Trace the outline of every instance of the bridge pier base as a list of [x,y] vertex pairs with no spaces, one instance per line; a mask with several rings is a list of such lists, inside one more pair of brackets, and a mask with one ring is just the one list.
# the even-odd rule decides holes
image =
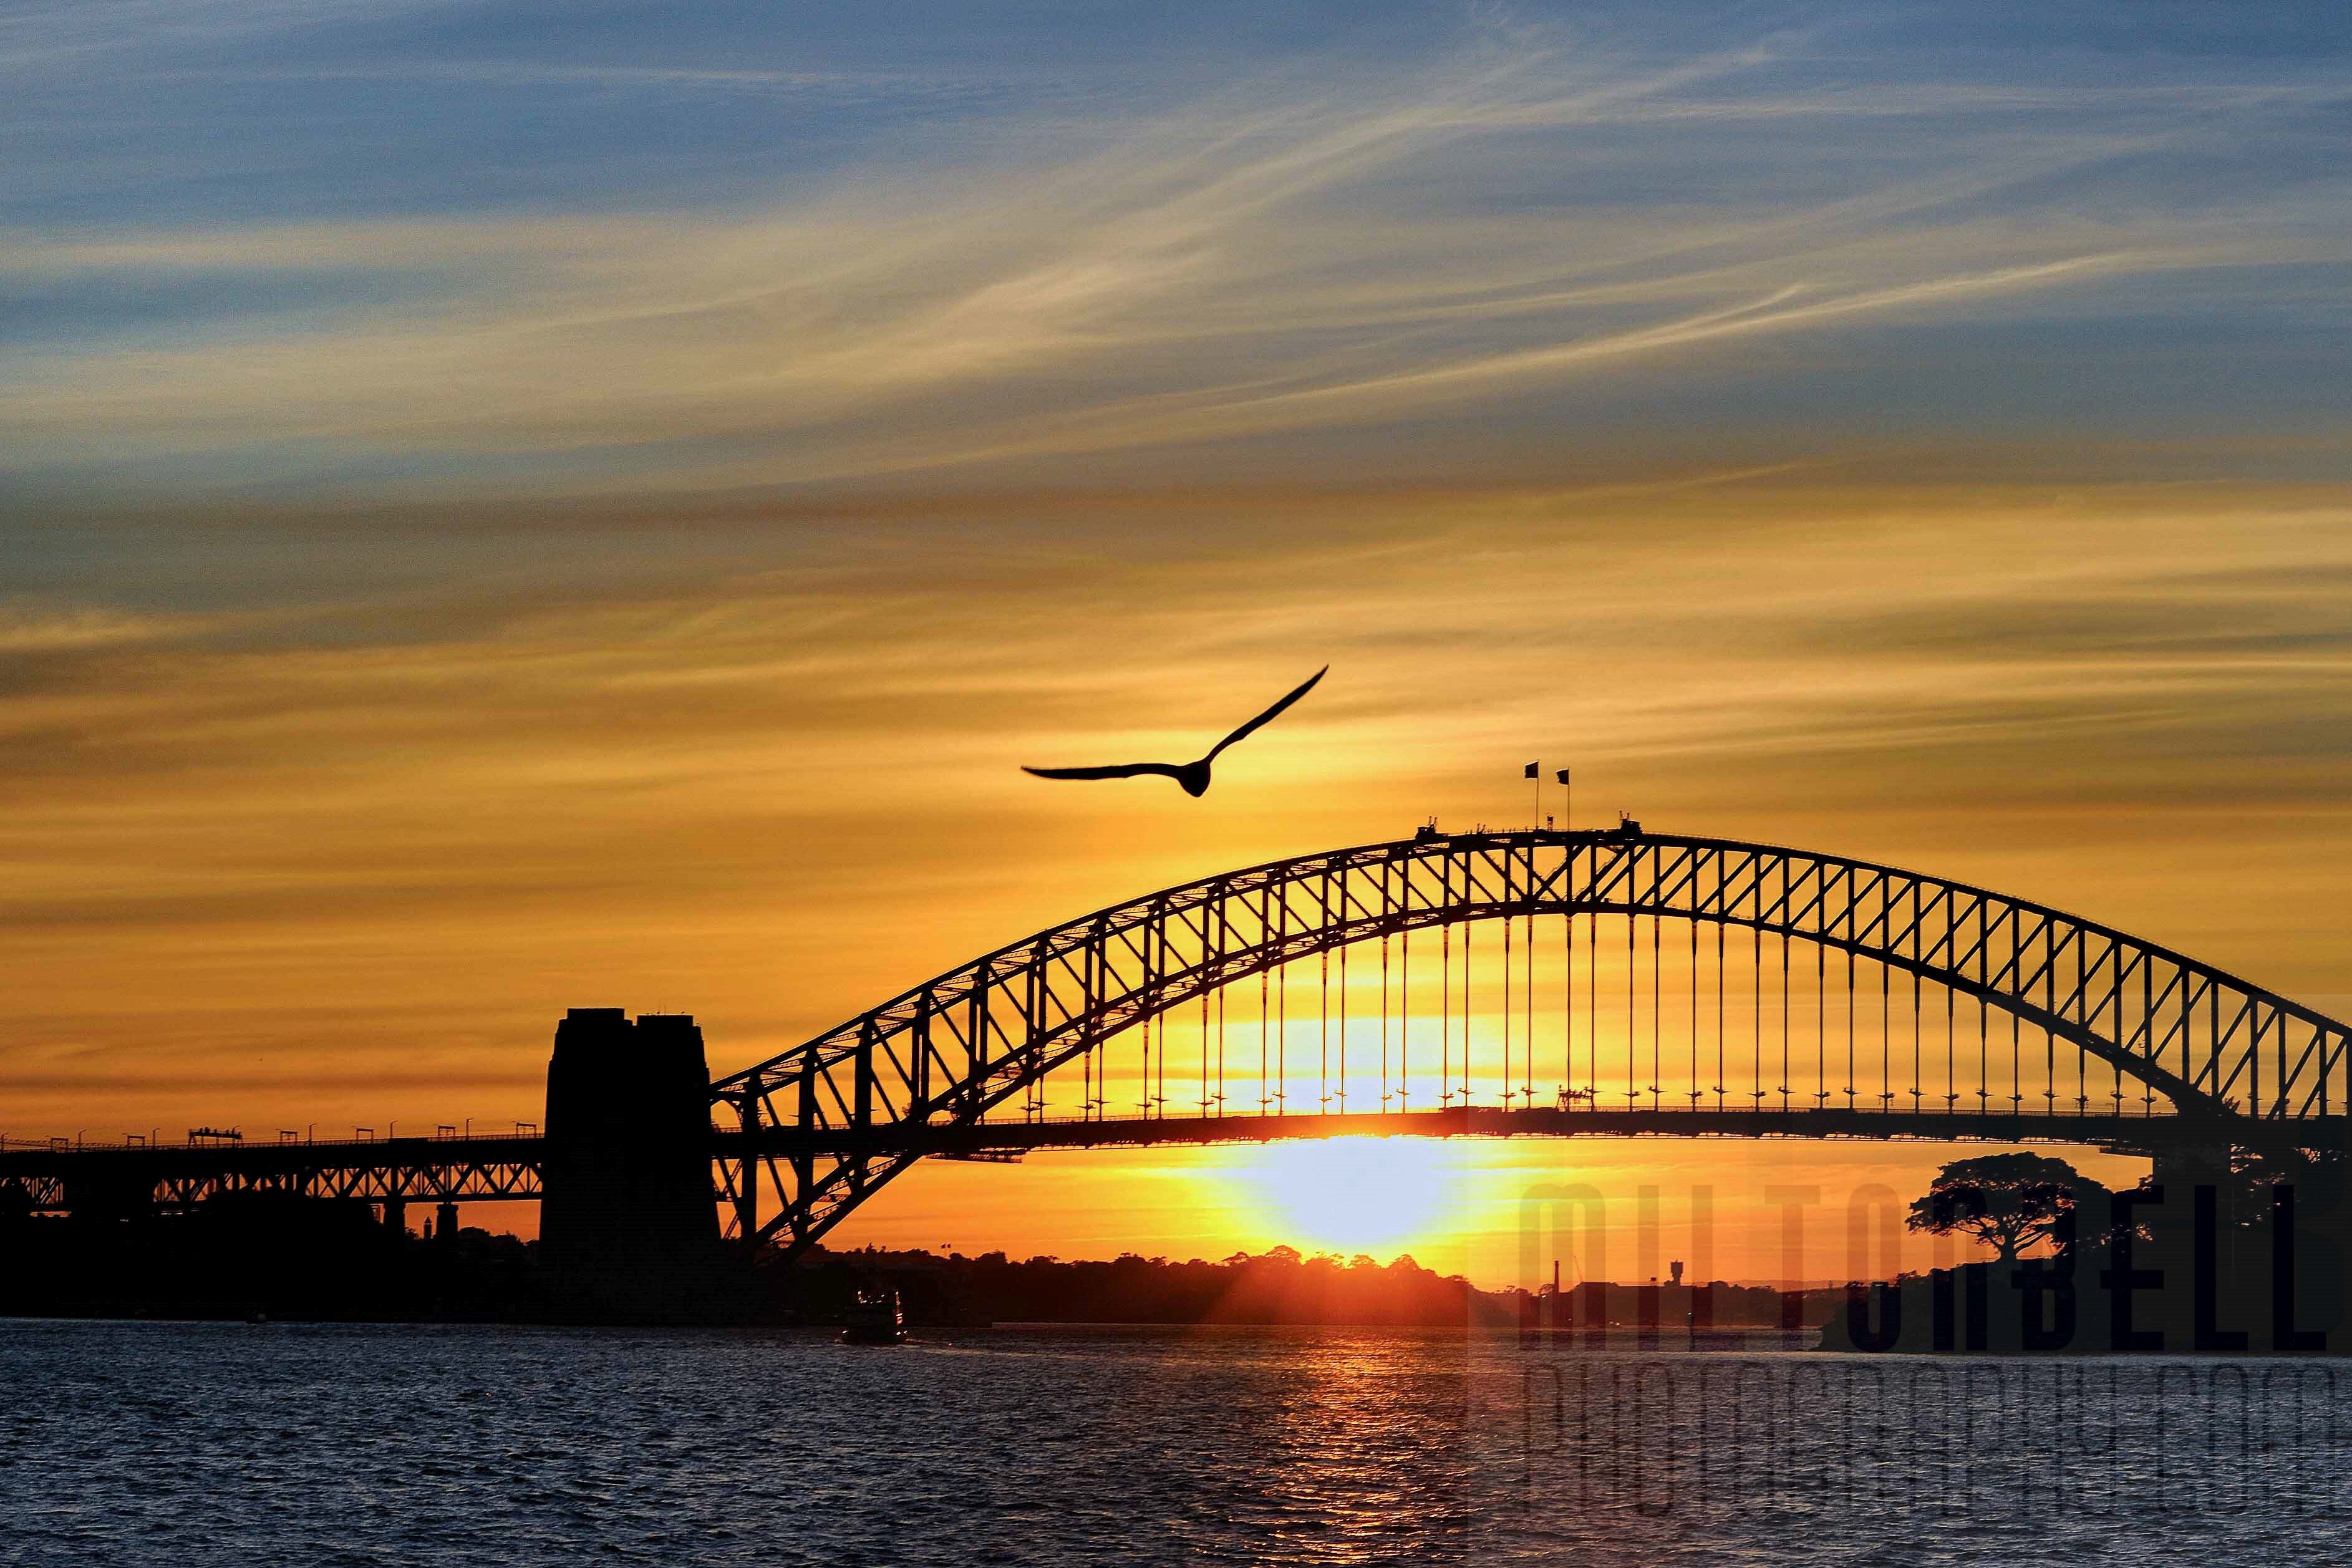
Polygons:
[[566,1317],[602,1321],[694,1321],[727,1317],[730,1303],[711,1182],[709,1074],[701,1033],[690,1016],[646,1015],[631,1021],[621,1009],[572,1009],[559,1026],[549,1068],[540,1251],[558,1310]]

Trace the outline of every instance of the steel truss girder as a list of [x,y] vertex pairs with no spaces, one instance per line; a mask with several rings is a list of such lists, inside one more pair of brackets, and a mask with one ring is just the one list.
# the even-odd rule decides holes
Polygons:
[[[1156,892],[1031,936],[923,984],[782,1055],[712,1085],[713,1103],[746,1107],[744,1132],[785,1127],[771,1098],[743,1095],[747,1086],[799,1079],[800,1153],[788,1163],[760,1156],[782,1204],[751,1235],[801,1249],[913,1160],[931,1132],[978,1123],[992,1110],[1120,1032],[1235,982],[1301,958],[1403,931],[1524,914],[1627,914],[1741,926],[1869,959],[2008,1012],[2170,1100],[2180,1114],[2254,1133],[2261,1124],[2325,1117],[2345,1103],[2348,1031],[2343,1024],[2165,948],[2048,907],[1898,868],[1770,846],[1674,836],[1520,831],[1436,836],[1276,861]],[[964,1072],[930,1050],[929,1029],[961,1012]],[[2265,1086],[2257,1053],[2268,1034],[2277,1034],[2277,1070]],[[839,1133],[859,1152],[831,1157],[804,1152]],[[2309,1037],[2290,1058],[2287,1029]]]
[[539,1199],[543,1194],[543,1163],[537,1138],[499,1139],[494,1151],[424,1144],[415,1152],[380,1153],[352,1145],[260,1145],[250,1148],[68,1151],[0,1155],[0,1193],[24,1194],[23,1206],[34,1212],[63,1213],[76,1208],[78,1193],[92,1194],[99,1208],[188,1209],[222,1196],[257,1194],[401,1203],[476,1202]]

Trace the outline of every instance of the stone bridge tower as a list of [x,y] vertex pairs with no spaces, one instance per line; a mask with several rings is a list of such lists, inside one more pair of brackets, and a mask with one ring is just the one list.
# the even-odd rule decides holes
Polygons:
[[690,1322],[726,1316],[730,1293],[712,1192],[709,1113],[709,1074],[702,1035],[690,1015],[643,1015],[632,1022],[622,1009],[572,1008],[557,1027],[548,1076],[541,1251],[559,1315],[599,1321]]

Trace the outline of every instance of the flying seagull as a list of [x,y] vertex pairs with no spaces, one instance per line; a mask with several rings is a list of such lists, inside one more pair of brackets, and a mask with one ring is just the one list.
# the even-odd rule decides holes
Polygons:
[[1182,764],[1140,763],[1094,767],[1054,768],[1024,767],[1023,771],[1042,778],[1063,780],[1101,780],[1158,774],[1174,778],[1188,795],[1197,798],[1204,795],[1210,784],[1212,763],[1220,753],[1266,724],[1305,696],[1328,672],[1328,665],[1262,712],[1231,732],[1200,760]]

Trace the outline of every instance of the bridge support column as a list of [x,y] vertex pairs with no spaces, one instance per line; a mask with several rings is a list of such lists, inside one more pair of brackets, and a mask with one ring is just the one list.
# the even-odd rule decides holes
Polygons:
[[744,1152],[738,1167],[736,1194],[738,1234],[747,1253],[754,1247],[758,1230],[758,1185],[761,1164],[755,1152],[755,1142],[761,1130],[758,1107],[761,1091],[760,1074],[754,1070],[738,1104],[740,1129],[743,1136]]
[[406,1234],[405,1200],[398,1198],[389,1198],[383,1203],[383,1221],[385,1228],[397,1237]]
[[436,1205],[435,1227],[435,1240],[445,1254],[454,1247],[458,1226],[457,1205],[453,1202],[443,1201]]
[[633,1023],[620,1009],[572,1009],[558,1026],[548,1079],[541,1252],[560,1310],[572,1317],[610,1321],[683,1321],[725,1315],[718,1217],[711,1184],[709,1075],[701,1033],[689,1016],[643,1016]]

